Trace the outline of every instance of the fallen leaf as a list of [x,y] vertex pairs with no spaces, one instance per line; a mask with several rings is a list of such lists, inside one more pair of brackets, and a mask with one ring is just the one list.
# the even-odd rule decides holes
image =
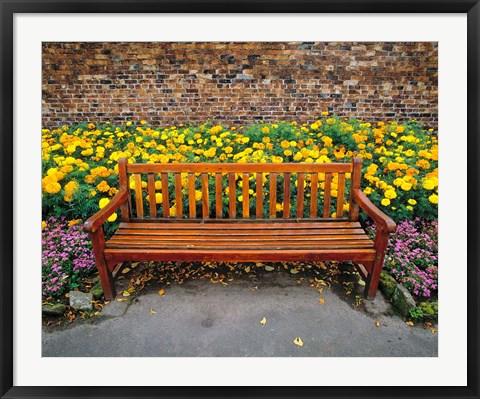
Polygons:
[[150,311],[150,315],[151,313],[152,315],[158,313],[153,309],[151,309]]
[[321,304],[325,304],[325,300],[322,296],[320,299],[319,297],[319,301]]
[[263,263],[259,262],[258,263],[257,261],[256,266],[259,267],[263,266]]
[[437,330],[435,329],[431,329],[432,334],[438,333],[437,332]]
[[264,316],[260,322],[260,324],[265,325],[267,321],[267,320]]
[[375,321],[377,322],[375,323],[376,327],[380,327],[380,322],[379,321]]
[[405,323],[409,326],[413,326],[415,324],[411,321],[409,321]]
[[247,266],[245,269],[246,272],[249,273],[251,269],[250,270],[250,266]]
[[124,291],[122,295],[126,297],[130,296],[130,292],[126,291]]
[[323,291],[323,288],[318,288],[318,291],[321,295]]
[[349,295],[351,294],[351,291],[345,291],[347,292],[344,294]]
[[267,271],[273,271],[275,268],[271,266],[266,266],[265,269]]
[[295,345],[302,347],[304,344],[301,338],[300,337],[296,337],[293,341]]
[[139,262],[134,262],[136,263],[132,263],[131,266],[132,268],[136,268],[138,266]]
[[290,273],[292,274],[296,274],[300,272],[296,269],[290,269]]
[[360,286],[365,286],[365,281],[361,280],[359,280],[358,283]]
[[122,274],[124,274],[128,273],[131,269],[127,268],[125,268],[122,270]]
[[165,294],[165,290],[164,289],[160,289],[158,292],[159,295],[164,296]]
[[117,298],[118,303],[119,302],[123,302],[127,301],[127,298],[125,298],[119,297],[121,298]]

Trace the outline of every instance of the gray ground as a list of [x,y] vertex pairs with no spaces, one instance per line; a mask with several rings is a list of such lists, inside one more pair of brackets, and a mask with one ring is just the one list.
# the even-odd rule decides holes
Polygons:
[[[94,356],[186,357],[201,356],[208,357],[247,356],[263,357],[274,356],[284,357],[295,356],[336,356],[357,357],[361,356],[418,357],[438,356],[437,335],[422,326],[409,327],[400,317],[385,315],[389,306],[379,292],[376,301],[367,303],[367,311],[355,308],[326,287],[322,294],[305,283],[299,285],[294,277],[284,273],[271,272],[260,282],[234,281],[225,286],[205,280],[188,281],[182,285],[174,285],[167,287],[165,296],[160,296],[157,291],[140,295],[134,303],[113,301],[97,317],[86,323],[79,323],[68,329],[52,332],[43,331],[43,357]],[[303,347],[296,346],[292,341],[299,336],[304,343]],[[267,321],[264,326],[259,322],[265,317]],[[319,302],[320,296],[325,299],[324,305]]]

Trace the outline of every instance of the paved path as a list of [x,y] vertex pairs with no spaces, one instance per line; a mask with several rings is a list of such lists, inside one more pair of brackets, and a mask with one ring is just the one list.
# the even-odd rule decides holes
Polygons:
[[[297,284],[296,279],[284,273],[272,273],[260,282],[234,281],[225,286],[204,280],[189,281],[182,285],[175,285],[166,289],[166,294],[162,297],[156,292],[140,295],[137,301],[130,304],[114,303],[105,312],[111,316],[100,316],[62,331],[43,332],[43,356],[119,356],[192,357],[196,356],[219,357],[320,356],[372,357],[381,356],[393,357],[404,356],[437,356],[437,335],[422,327],[409,327],[399,317],[382,314],[368,314],[343,301],[327,287],[323,292],[324,304],[319,303],[320,292],[304,283]],[[373,306],[381,312],[389,306],[379,294]],[[292,341],[298,336],[305,342],[303,347],[296,346]],[[268,321],[262,326],[260,321],[264,316]],[[376,327],[376,321],[380,321],[380,327]]]

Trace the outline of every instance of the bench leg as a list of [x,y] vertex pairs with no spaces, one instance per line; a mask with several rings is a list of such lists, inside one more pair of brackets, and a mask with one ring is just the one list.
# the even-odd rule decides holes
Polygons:
[[373,266],[371,271],[368,275],[365,288],[364,295],[367,299],[374,299],[377,291],[380,278],[380,275],[382,268],[384,256],[378,256],[377,254],[376,259],[373,263]]
[[104,294],[106,300],[112,300],[116,297],[116,292],[113,277],[107,266],[104,255],[105,241],[102,226],[98,230],[90,234],[92,242],[93,249],[98,271]]

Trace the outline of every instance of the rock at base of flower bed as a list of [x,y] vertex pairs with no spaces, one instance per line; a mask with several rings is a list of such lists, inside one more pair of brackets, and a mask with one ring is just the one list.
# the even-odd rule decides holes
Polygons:
[[393,302],[394,306],[398,312],[404,316],[409,316],[409,309],[416,309],[416,305],[415,301],[409,291],[401,284],[397,284],[395,291],[393,294]]
[[90,292],[93,296],[95,299],[99,299],[103,294],[103,290],[102,286],[100,282],[98,282],[98,283],[94,285],[90,291]]
[[59,303],[57,304],[48,304],[42,305],[42,313],[50,315],[63,315],[66,309],[66,305],[64,304]]
[[92,310],[93,308],[91,301],[93,300],[93,295],[90,293],[84,293],[80,291],[70,291],[69,296],[70,302],[70,306],[75,309],[80,310]]
[[386,296],[388,298],[392,298],[397,286],[397,282],[396,281],[391,275],[384,271],[382,271],[380,277],[379,287]]
[[119,317],[124,315],[129,305],[129,301],[120,302],[115,300],[114,300],[105,305],[105,306],[100,313],[99,316],[108,317]]

